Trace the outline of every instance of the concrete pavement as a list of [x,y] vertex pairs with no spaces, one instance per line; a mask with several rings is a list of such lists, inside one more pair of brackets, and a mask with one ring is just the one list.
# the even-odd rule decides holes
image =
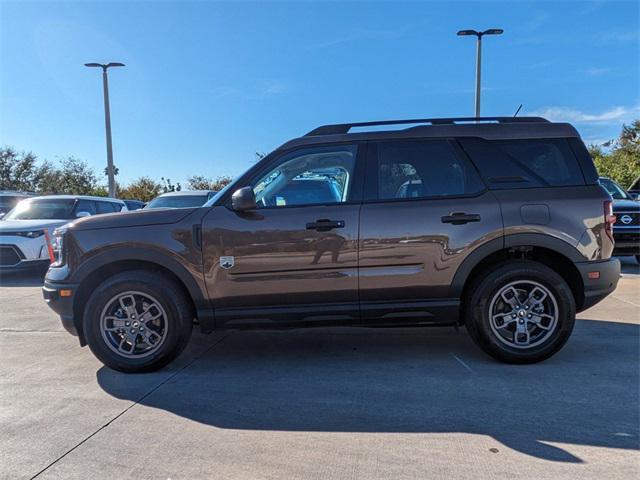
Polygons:
[[572,338],[561,352],[544,363],[527,366],[499,365],[479,351],[464,332],[451,329],[320,329],[279,332],[236,332],[194,336],[186,353],[164,371],[142,375],[125,375],[105,368],[60,327],[59,321],[41,300],[37,279],[2,277],[0,290],[0,478],[213,478],[217,479],[432,478],[588,478],[627,479],[640,475],[639,404],[640,372],[640,274],[637,266],[627,260],[618,290],[607,300],[580,315]]

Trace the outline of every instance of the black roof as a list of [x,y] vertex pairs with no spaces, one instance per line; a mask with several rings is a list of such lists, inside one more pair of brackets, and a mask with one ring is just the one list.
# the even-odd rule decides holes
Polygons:
[[[460,117],[458,118],[438,118],[391,120],[345,123],[320,126],[311,131],[304,136],[290,141],[279,148],[290,148],[298,146],[325,143],[337,143],[358,140],[378,140],[402,138],[441,137],[478,137],[488,139],[564,138],[580,136],[573,126],[567,123],[555,123],[540,117]],[[350,133],[353,128],[381,127],[397,126],[401,128],[391,128],[387,130],[373,130]]]

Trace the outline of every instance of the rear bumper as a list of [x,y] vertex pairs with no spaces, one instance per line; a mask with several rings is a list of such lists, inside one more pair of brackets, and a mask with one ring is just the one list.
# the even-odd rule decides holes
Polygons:
[[[598,303],[615,290],[620,277],[620,270],[621,272],[620,261],[616,258],[612,258],[608,260],[593,262],[581,262],[576,264],[582,278],[584,289],[584,301],[578,311],[582,311],[587,309]],[[596,275],[594,272],[598,272],[598,278],[590,278]]]
[[78,286],[77,284],[54,284],[46,281],[42,289],[44,299],[50,308],[59,315],[63,326],[68,332],[75,336],[79,336],[73,312],[73,299]]

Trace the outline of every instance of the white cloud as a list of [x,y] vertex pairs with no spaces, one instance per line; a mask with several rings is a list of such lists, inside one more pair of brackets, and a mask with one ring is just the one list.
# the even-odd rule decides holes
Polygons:
[[536,111],[527,113],[530,115],[540,116],[548,119],[552,121],[564,121],[578,123],[594,123],[607,124],[620,123],[632,120],[640,114],[640,104],[633,107],[616,106],[608,109],[600,113],[587,113],[580,110],[569,107],[557,106],[546,107]]
[[598,76],[607,73],[611,71],[611,69],[607,67],[591,67],[584,70],[584,74],[591,76]]
[[242,87],[234,87],[225,85],[213,87],[211,93],[214,98],[219,98],[230,97],[239,98],[245,100],[260,100],[287,92],[287,85],[280,81],[273,79],[255,80],[251,85],[247,85]]

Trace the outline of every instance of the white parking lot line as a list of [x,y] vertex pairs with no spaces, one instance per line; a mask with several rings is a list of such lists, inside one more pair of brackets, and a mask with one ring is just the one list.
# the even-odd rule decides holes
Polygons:
[[474,373],[474,371],[469,365],[456,355],[454,353],[450,352],[450,355],[460,364],[471,373]]

